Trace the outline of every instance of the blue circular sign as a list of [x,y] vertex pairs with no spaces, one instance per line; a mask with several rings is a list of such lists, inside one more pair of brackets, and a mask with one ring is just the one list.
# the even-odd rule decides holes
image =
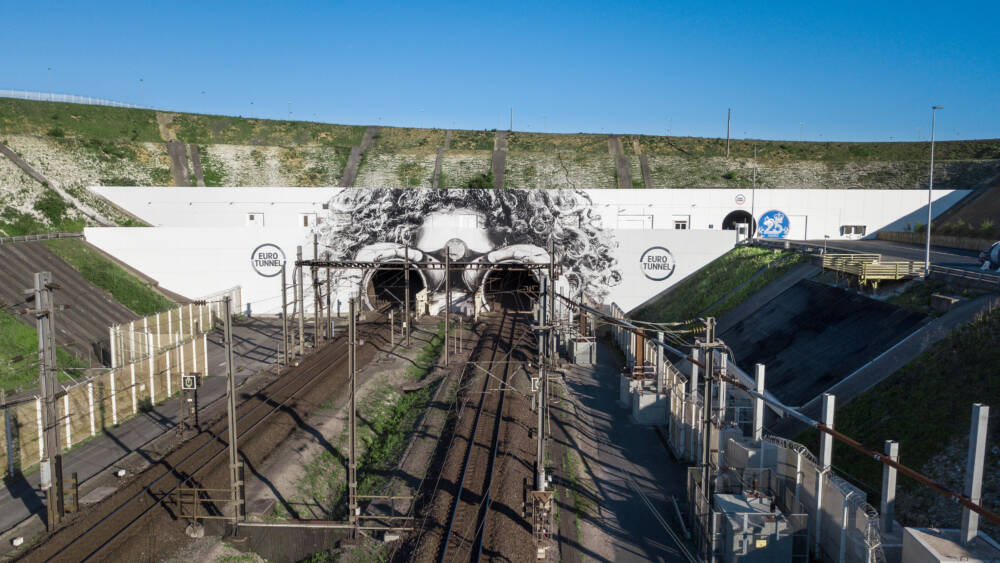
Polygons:
[[783,212],[779,210],[769,210],[760,217],[758,224],[758,234],[761,238],[770,239],[782,239],[786,238],[790,230],[790,222],[788,216]]

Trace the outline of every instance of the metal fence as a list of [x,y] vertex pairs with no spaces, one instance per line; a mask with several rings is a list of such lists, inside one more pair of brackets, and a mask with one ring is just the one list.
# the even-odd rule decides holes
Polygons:
[[[94,436],[167,399],[181,389],[181,376],[195,371],[204,377],[209,374],[207,355],[207,336],[203,334],[172,343],[155,354],[113,369],[66,387],[57,396],[57,426],[60,432],[61,449],[65,451],[81,441]],[[4,475],[15,475],[38,462],[44,455],[42,431],[42,400],[38,396],[24,401],[3,405],[3,416],[0,422],[6,445],[0,454]]]
[[39,101],[45,101],[69,103],[106,106],[113,107],[139,109],[150,109],[141,106],[115,101],[98,98],[65,94],[46,93],[38,92],[4,89],[0,89],[0,97]]
[[43,234],[27,235],[8,237],[0,237],[0,245],[5,244],[42,241],[44,240],[64,238],[82,238],[85,236],[81,233],[45,233]]
[[109,332],[111,347],[111,367],[117,367],[144,359],[176,344],[195,336],[212,330],[215,318],[209,304],[198,304],[190,303],[167,311],[135,320],[128,323],[109,327]]

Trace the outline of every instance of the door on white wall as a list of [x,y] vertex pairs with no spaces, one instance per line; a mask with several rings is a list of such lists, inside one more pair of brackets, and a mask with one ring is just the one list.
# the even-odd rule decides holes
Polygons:
[[808,235],[808,226],[807,222],[808,218],[806,215],[789,215],[789,232],[786,238],[793,240],[806,240]]
[[653,215],[619,215],[617,228],[622,229],[653,229]]

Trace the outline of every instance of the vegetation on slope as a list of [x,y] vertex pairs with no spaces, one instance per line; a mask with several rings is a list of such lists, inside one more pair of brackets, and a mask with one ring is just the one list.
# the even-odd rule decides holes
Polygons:
[[34,209],[40,214],[41,218],[6,205],[0,213],[0,230],[6,234],[1,236],[18,236],[51,232],[82,232],[86,220],[78,217],[72,219],[67,213],[71,208],[70,204],[52,190],[46,188],[43,194],[34,204]]
[[[17,317],[6,311],[0,309],[0,389],[10,392],[38,387],[39,369],[37,361],[38,355],[38,341],[37,331]],[[89,367],[88,363],[75,357],[60,347],[57,351],[57,363],[60,370],[60,379],[64,380],[68,379],[64,370],[73,370]]]
[[[777,278],[805,259],[800,254],[755,247],[738,247],[718,258],[683,280],[658,299],[633,311],[631,317],[637,320],[656,322],[674,322],[692,319],[700,315],[711,315],[720,317],[758,290]],[[762,269],[774,265],[766,270]]]
[[[994,309],[976,320],[960,328],[906,365],[880,384],[837,409],[835,428],[877,451],[882,451],[884,439],[899,440],[900,461],[910,467],[926,472],[941,471],[940,475],[931,475],[955,490],[960,490],[964,472],[965,447],[970,425],[971,404],[979,402],[998,408],[1000,400],[1000,309]],[[944,520],[936,521],[929,508],[937,500],[935,495],[909,479],[901,476],[900,508],[914,507],[910,510],[896,510],[903,523],[957,527],[959,506],[947,501],[948,508],[942,511]],[[870,504],[878,505],[882,474],[882,465],[835,441],[833,457],[835,469],[862,485],[868,493]],[[988,441],[987,467],[996,467],[1000,453],[997,438],[1000,432],[994,421],[990,429],[993,439]],[[817,451],[818,433],[810,429],[796,439]],[[957,450],[958,463],[936,463],[931,461],[949,450]],[[923,506],[911,500],[914,496],[925,499]],[[983,498],[990,499],[989,480]],[[992,510],[998,508],[993,495]]]
[[115,299],[137,314],[143,316],[149,315],[172,308],[171,302],[142,281],[119,266],[79,239],[55,239],[44,242],[52,251],[79,271],[84,278],[111,294]]

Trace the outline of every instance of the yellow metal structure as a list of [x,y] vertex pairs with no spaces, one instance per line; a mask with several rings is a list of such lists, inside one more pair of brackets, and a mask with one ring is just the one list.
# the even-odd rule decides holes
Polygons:
[[822,261],[823,270],[830,270],[843,273],[857,277],[860,285],[870,284],[876,289],[879,282],[900,280],[908,278],[924,276],[925,263],[921,261],[883,261],[881,254],[824,254]]

